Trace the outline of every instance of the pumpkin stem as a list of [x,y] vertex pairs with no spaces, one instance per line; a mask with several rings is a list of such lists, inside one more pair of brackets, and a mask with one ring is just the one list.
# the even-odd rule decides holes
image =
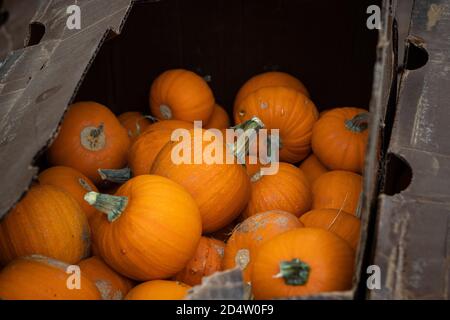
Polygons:
[[98,127],[91,130],[90,134],[92,138],[96,138],[99,137],[102,132],[103,132],[104,128],[104,124],[102,122]]
[[128,203],[128,197],[122,196],[118,196],[103,194],[96,192],[92,191],[84,194],[84,200],[94,207],[98,210],[106,214],[109,222],[112,222],[119,218],[122,213],[125,209]]
[[99,169],[97,170],[102,180],[105,180],[116,183],[123,183],[131,179],[131,169],[127,167],[120,169]]
[[285,284],[294,286],[303,285],[307,283],[309,276],[310,271],[310,267],[307,263],[303,262],[297,258],[290,261],[284,261],[280,262],[280,272],[273,278],[283,278],[285,283]]
[[356,115],[351,119],[349,119],[345,120],[345,124],[346,128],[354,132],[361,132],[365,131],[368,127],[369,114],[368,112],[364,112]]
[[239,161],[239,163],[245,164],[245,157],[248,153],[249,148],[250,144],[250,141],[256,138],[255,136],[259,130],[265,127],[264,124],[258,117],[255,116],[250,119],[238,125],[231,127],[233,129],[240,129],[244,131],[244,134],[239,135],[238,139],[235,143],[231,145],[231,151]]

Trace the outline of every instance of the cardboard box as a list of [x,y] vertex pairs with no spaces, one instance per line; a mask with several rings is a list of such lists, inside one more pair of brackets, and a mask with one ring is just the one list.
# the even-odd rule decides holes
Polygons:
[[[0,70],[0,169],[3,175],[0,187],[0,217],[7,213],[26,191],[39,169],[47,166],[43,153],[56,135],[67,106],[75,101],[92,100],[105,104],[116,113],[132,110],[148,112],[148,93],[151,82],[162,71],[176,67],[184,67],[207,77],[219,103],[231,111],[233,99],[240,85],[252,75],[269,70],[287,71],[301,79],[310,91],[313,100],[320,110],[340,106],[356,106],[370,109],[371,115],[370,135],[365,166],[364,183],[360,204],[360,216],[362,220],[361,239],[357,256],[354,286],[351,291],[325,294],[318,298],[349,299],[362,296],[365,291],[364,269],[367,263],[379,184],[379,148],[392,86],[395,78],[396,53],[392,38],[396,1],[334,1],[204,0],[188,1],[164,0],[158,1],[102,0],[78,1],[81,11],[81,30],[69,30],[66,26],[67,8],[74,1],[62,0],[57,2],[38,1],[30,22],[29,46],[15,50],[8,55]],[[200,288],[192,298],[244,298],[244,287],[235,270],[222,275]],[[367,7],[377,3],[381,6],[382,30],[370,30],[366,27]],[[22,1],[10,0],[3,5],[12,12],[19,9]]]

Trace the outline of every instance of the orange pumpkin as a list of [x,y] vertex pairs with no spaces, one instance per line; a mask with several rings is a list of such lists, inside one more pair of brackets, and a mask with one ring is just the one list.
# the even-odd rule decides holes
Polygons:
[[248,218],[236,227],[228,241],[225,248],[225,253],[223,261],[223,269],[230,269],[237,266],[242,270],[245,281],[249,282],[251,278],[252,267],[254,259],[259,249],[263,244],[277,235],[290,230],[304,226],[295,215],[282,211],[269,211],[254,215]]
[[277,173],[272,175],[262,175],[258,171],[251,179],[251,196],[246,209],[243,214],[245,218],[258,213],[273,210],[280,210],[290,212],[297,216],[306,212],[311,208],[312,196],[309,183],[302,171],[293,165],[281,162]]
[[126,112],[119,115],[118,118],[119,121],[126,130],[132,142],[137,138],[138,138],[141,133],[144,132],[147,127],[153,123],[149,118],[144,116],[141,112]]
[[208,128],[224,129],[229,127],[230,125],[230,120],[228,115],[226,111],[220,106],[216,104],[212,115],[205,127],[205,128],[210,129]]
[[309,97],[309,93],[305,87],[298,79],[294,77],[289,74],[283,72],[271,71],[272,72],[267,72],[256,75],[251,78],[241,87],[236,96],[234,104],[234,114],[236,117],[237,107],[245,97],[254,92],[262,88],[266,87],[281,86],[290,88],[298,91],[308,97]]
[[218,271],[221,271],[222,261],[224,253],[225,244],[221,241],[203,236],[200,241],[195,254],[187,264],[184,269],[177,274],[175,278],[176,280],[192,286],[200,284],[204,276],[208,276]]
[[310,146],[313,126],[318,117],[318,112],[316,107],[312,101],[304,95],[293,89],[282,87],[264,87],[250,94],[237,105],[237,111],[235,115],[235,122],[238,124],[256,117],[263,123],[265,128],[270,129],[279,129],[279,141],[272,141],[280,146],[279,156],[280,160],[287,162],[294,163],[304,159],[310,152]]
[[93,239],[98,251],[107,264],[123,275],[133,279],[145,281],[170,277],[179,272],[194,254],[201,236],[201,216],[194,200],[184,188],[167,178],[151,175],[141,175],[131,179],[121,186],[114,196],[92,192],[88,193],[85,198],[89,203],[107,215],[96,215],[93,219]]
[[314,153],[327,168],[334,170],[343,170],[361,173],[363,168],[368,137],[368,112],[364,109],[348,107],[336,108],[325,113],[314,126],[312,140],[312,148]]
[[[100,300],[101,296],[96,286],[83,273],[79,274],[79,289],[76,281],[71,282],[69,278],[74,275],[75,270],[72,271],[66,263],[39,255],[33,255],[19,258],[13,261],[0,272],[0,300]],[[69,288],[68,284],[73,285],[73,288]]]
[[360,219],[352,215],[341,210],[333,209],[316,209],[308,212],[300,217],[300,221],[306,226],[304,227],[322,228],[334,233],[344,239],[354,250],[357,247],[360,234]]
[[168,120],[175,119],[193,122],[200,119],[205,125],[213,113],[215,103],[213,94],[207,83],[204,79],[193,72],[181,69],[173,69],[165,72],[158,76],[152,84],[150,92],[150,107],[152,115],[160,119]]
[[188,291],[191,287],[185,284],[181,283],[177,281],[161,280],[155,280],[142,283],[132,289],[125,298],[125,300],[183,300],[188,293]]
[[54,166],[43,171],[39,174],[38,179],[41,184],[49,184],[61,189],[72,195],[86,214],[88,219],[94,214],[96,210],[84,201],[84,195],[90,191],[98,191],[95,185],[84,175],[76,170],[69,167],[59,166]]
[[178,129],[185,129],[189,130],[193,128],[193,124],[194,123],[180,120],[161,120],[163,121],[158,121],[148,126],[144,131],[144,132],[152,130],[161,130],[163,129],[172,131]]
[[[250,195],[250,180],[243,166],[236,163],[220,163],[230,151],[226,146],[211,130],[193,129],[188,132],[181,142],[170,141],[160,152],[154,162],[151,173],[169,178],[183,186],[193,197],[196,201],[202,217],[203,232],[213,232],[225,226],[235,219],[245,207]],[[179,154],[180,147],[190,147],[191,153],[183,155],[183,159],[172,160],[172,152]],[[208,150],[222,150],[223,156],[216,163],[214,157],[209,157]],[[207,142],[205,137],[209,133],[213,137],[211,142]],[[195,163],[196,159],[204,160],[199,163]],[[230,158],[235,157],[229,153]],[[184,155],[190,158],[184,159]],[[197,143],[200,148],[196,148]]]
[[132,281],[115,272],[99,257],[93,256],[80,262],[79,265],[82,274],[88,278],[96,285],[102,296],[102,300],[122,300],[128,292],[133,286]]
[[314,183],[317,179],[319,177],[323,174],[327,172],[328,172],[328,170],[318,159],[314,154],[312,154],[304,160],[300,165],[299,167],[303,172],[308,180],[312,187]]
[[325,292],[349,290],[351,288],[354,263],[354,251],[344,240],[332,233],[322,229],[314,228],[298,228],[278,235],[261,246],[255,259],[253,266],[251,279],[254,297],[258,299],[267,299],[310,295]]
[[40,254],[72,264],[76,263],[89,254],[90,248],[90,228],[85,214],[73,197],[64,191],[50,185],[33,185],[25,196],[5,217],[0,223],[0,264],[5,264],[18,257],[33,254]]
[[312,209],[322,209],[326,208],[333,209],[339,209],[352,214],[355,214],[358,206],[360,194],[362,189],[362,177],[354,172],[335,170],[334,171],[330,171],[324,174],[317,179],[312,189],[313,199]]
[[110,110],[104,106],[94,102],[79,102],[70,106],[65,116],[58,135],[48,150],[48,156],[49,160],[52,165],[61,165],[71,167],[79,171],[85,175],[96,184],[101,182],[101,178],[97,170],[100,168],[117,169],[124,167],[126,163],[126,157],[130,144],[130,140],[125,129]]

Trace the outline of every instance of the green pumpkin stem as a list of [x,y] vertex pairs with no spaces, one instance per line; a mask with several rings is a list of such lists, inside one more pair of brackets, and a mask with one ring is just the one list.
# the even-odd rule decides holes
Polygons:
[[118,196],[103,194],[96,192],[92,191],[84,194],[84,200],[94,207],[98,210],[106,214],[109,222],[112,222],[119,218],[122,213],[125,209],[128,203],[128,197],[122,196]]
[[310,266],[306,263],[296,258],[289,261],[284,261],[280,262],[280,271],[274,278],[283,278],[286,285],[290,285],[294,286],[305,285],[308,281],[310,270]]
[[101,178],[104,180],[116,183],[123,183],[131,179],[132,173],[131,174],[131,169],[127,167],[120,169],[98,169],[98,172]]
[[349,119],[345,120],[345,124],[346,128],[354,132],[362,132],[366,130],[368,128],[369,114],[368,112],[366,112],[358,114],[351,119]]
[[238,159],[239,163],[245,164],[245,157],[249,151],[249,147],[251,139],[255,139],[256,137],[247,135],[247,133],[252,131],[255,136],[259,130],[265,127],[264,124],[258,117],[255,116],[245,122],[230,128],[235,129],[240,129],[244,131],[244,134],[240,135],[235,143],[231,145],[231,151],[237,159]]

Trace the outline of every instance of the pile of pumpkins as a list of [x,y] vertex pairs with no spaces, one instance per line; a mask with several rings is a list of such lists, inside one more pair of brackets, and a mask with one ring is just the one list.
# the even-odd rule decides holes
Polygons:
[[[339,107],[319,113],[304,85],[291,75],[281,72],[267,72],[254,76],[243,85],[236,96],[233,113],[235,126],[256,119],[268,130],[279,129],[279,171],[271,175],[261,175],[262,164],[174,163],[170,156],[177,143],[170,138],[173,130],[182,128],[193,134],[193,121],[202,120],[205,129],[229,129],[230,121],[226,111],[216,103],[212,90],[203,78],[188,70],[174,69],[163,73],[152,82],[149,97],[151,117],[133,111],[116,116],[107,107],[95,102],[77,102],[68,108],[59,131],[47,151],[49,167],[41,172],[25,195],[0,223],[0,299],[184,299],[192,286],[199,285],[204,277],[223,270],[239,268],[255,299],[266,299],[308,295],[351,289],[355,258],[360,232],[358,205],[362,187],[362,173],[368,133],[368,114],[366,110],[352,107]],[[235,156],[229,146],[223,144],[223,152]],[[73,266],[79,266],[79,272],[69,272]]]

